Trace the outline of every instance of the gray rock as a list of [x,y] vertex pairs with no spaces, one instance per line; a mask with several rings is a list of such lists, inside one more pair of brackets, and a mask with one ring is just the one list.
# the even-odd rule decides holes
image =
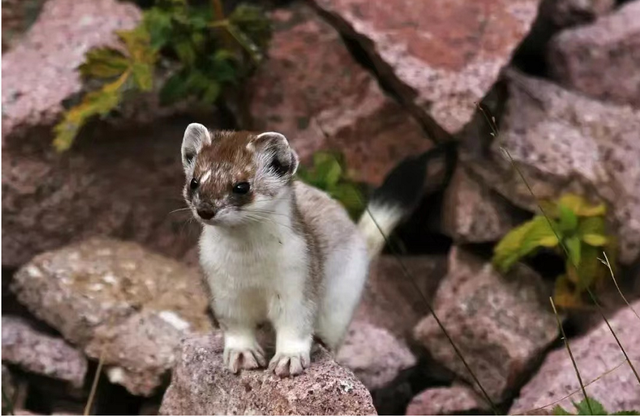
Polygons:
[[468,173],[464,166],[458,166],[445,193],[442,209],[440,230],[445,234],[452,237],[456,243],[479,243],[497,241],[502,238],[505,234],[524,220],[508,201]]
[[205,336],[187,338],[183,341],[171,383],[164,396],[160,411],[161,415],[376,415],[370,394],[351,372],[335,363],[327,352],[320,348],[312,357],[312,364],[303,374],[292,378],[280,378],[265,370],[243,371],[234,376],[222,363],[223,341],[221,333]]
[[416,364],[417,360],[404,340],[398,338],[385,329],[374,326],[366,322],[355,320],[351,324],[343,344],[336,357],[337,362],[351,370],[367,389],[371,391],[385,387],[392,381],[404,370],[410,368]]
[[511,59],[513,52],[528,32],[537,14],[539,0],[505,0],[486,2],[454,2],[447,0],[399,0],[391,2],[384,0],[313,0],[317,7],[326,13],[333,23],[349,35],[355,37],[368,54],[384,78],[393,85],[404,101],[412,106],[417,115],[426,123],[435,123],[449,133],[456,133],[470,121],[475,111],[475,104],[486,94],[497,79],[500,71]]
[[509,96],[501,122],[499,139],[491,141],[488,154],[481,157],[476,156],[468,165],[490,186],[516,205],[536,212],[537,206],[526,185],[514,171],[503,150],[507,149],[538,199],[553,199],[570,192],[608,203],[608,216],[613,225],[613,231],[619,238],[620,262],[631,263],[640,255],[640,167],[640,143],[637,139],[640,128],[640,111],[630,107],[601,103],[573,93],[544,80],[528,77],[511,69],[505,74]]
[[472,388],[467,386],[458,384],[448,387],[439,387],[427,389],[416,396],[407,407],[406,415],[457,415],[480,411],[486,412],[490,410],[486,402],[482,400]]
[[631,105],[640,109],[640,2],[634,1],[622,6],[614,12],[597,20],[591,24],[577,27],[563,31],[553,38],[549,47],[549,69],[553,79],[563,86],[600,100]]
[[39,255],[17,272],[11,286],[17,297],[32,313],[59,331],[68,340],[82,348],[88,356],[97,360],[103,352],[108,376],[115,383],[121,384],[134,394],[149,396],[161,383],[163,378],[173,365],[173,351],[182,337],[192,332],[205,331],[211,329],[207,314],[207,293],[204,289],[198,272],[177,262],[146,250],[134,243],[96,238]]
[[540,14],[542,18],[549,19],[556,27],[560,28],[573,26],[579,24],[589,23],[594,21],[598,18],[605,15],[613,9],[615,5],[615,0],[544,0],[541,6]]
[[76,388],[82,387],[87,371],[87,359],[81,351],[70,345],[61,338],[47,334],[39,330],[26,320],[20,317],[2,316],[2,358],[3,362],[14,364],[26,371],[60,380],[69,383]]
[[[569,341],[571,350],[589,396],[602,403],[606,410],[611,413],[627,410],[640,410],[640,393],[639,384],[607,325],[603,321],[600,326],[583,336]],[[573,413],[572,401],[579,402],[583,400],[582,392],[576,377],[576,373],[566,348],[562,347],[549,353],[537,373],[522,389],[519,396],[513,404],[509,414],[529,414],[535,409],[543,407],[549,412],[556,404]],[[636,313],[626,306],[609,319],[610,323],[636,370],[640,370],[640,320],[636,314],[640,314],[640,301],[635,301],[632,306]]]
[[403,108],[383,93],[375,78],[354,60],[337,31],[319,17],[314,10],[303,4],[298,3],[272,13],[274,36],[269,48],[269,59],[262,65],[247,87],[249,108],[255,130],[278,130],[289,138],[303,161],[308,161],[314,152],[321,149],[335,149],[344,153],[347,165],[356,179],[376,184],[381,183],[385,174],[404,158],[429,149],[432,145],[419,126]]
[[[455,246],[451,251],[449,261],[449,272],[438,289],[434,304],[435,312],[471,369],[495,404],[507,398],[529,368],[548,345],[556,339],[558,332],[556,320],[549,303],[550,289],[546,288],[540,277],[533,271],[523,265],[519,265],[507,276],[503,277],[493,269],[491,265]],[[419,323],[415,330],[416,339],[424,345],[435,359],[457,374],[462,379],[473,384],[473,379],[432,316],[428,316]]]

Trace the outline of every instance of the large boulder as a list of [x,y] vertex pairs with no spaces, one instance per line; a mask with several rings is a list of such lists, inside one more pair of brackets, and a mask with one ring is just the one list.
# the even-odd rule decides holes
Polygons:
[[249,113],[253,116],[253,129],[280,131],[288,137],[303,161],[308,161],[313,152],[322,149],[334,149],[345,153],[347,167],[353,171],[356,179],[376,184],[380,183],[387,172],[399,161],[408,156],[417,154],[431,147],[431,143],[424,135],[420,127],[404,109],[381,90],[375,78],[355,61],[341,38],[339,33],[301,1],[283,9],[276,10],[271,15],[275,33],[269,48],[269,57],[246,87]]
[[547,81],[526,76],[514,70],[505,73],[508,95],[505,111],[500,120],[500,133],[497,139],[489,138],[486,155],[470,157],[469,165],[487,184],[518,206],[533,211],[537,210],[537,205],[528,187],[514,171],[511,163],[504,153],[506,148],[527,181],[537,199],[553,199],[570,192],[608,203],[608,216],[619,239],[621,263],[632,263],[640,253],[640,142],[637,135],[640,130],[640,111],[627,106],[602,103],[568,91]]
[[135,395],[152,395],[174,364],[174,350],[182,337],[193,332],[208,331],[211,327],[207,314],[208,306],[207,293],[203,287],[198,271],[149,251],[134,243],[95,238],[39,255],[17,272],[11,286],[17,297],[33,314],[60,332],[64,338],[82,348],[89,357],[97,359],[103,356],[107,374],[111,382],[121,384]]
[[[535,272],[523,265],[518,265],[508,276],[503,276],[494,270],[491,265],[455,246],[450,253],[448,274],[440,285],[434,301],[435,313],[473,372],[494,403],[498,403],[506,399],[518,385],[546,347],[556,339],[558,334],[557,324],[549,303],[550,290]],[[474,380],[432,315],[428,316],[416,326],[415,336],[429,351],[433,357],[470,384],[474,384]]]
[[[173,212],[184,206],[180,191],[184,183],[179,150],[184,128],[193,118],[166,118],[179,110],[178,106],[164,109],[155,105],[157,94],[140,97],[140,102],[123,109],[119,118],[112,118],[110,123],[91,124],[82,130],[72,149],[61,155],[52,149],[53,128],[68,103],[76,101],[83,86],[76,68],[83,60],[84,53],[93,47],[112,43],[115,39],[114,30],[133,28],[142,15],[134,3],[111,0],[49,0],[32,28],[15,47],[3,55],[2,126],[2,266],[17,268],[37,254],[95,235],[104,235],[135,240],[167,255],[180,257],[195,244],[197,235],[185,212]],[[211,126],[217,126],[215,120],[199,120]]]
[[312,357],[311,366],[302,374],[293,378],[281,378],[264,369],[250,371],[244,370],[235,376],[223,364],[222,356],[223,348],[223,337],[219,332],[211,335],[187,338],[183,341],[172,377],[171,384],[165,393],[160,411],[161,415],[376,415],[369,392],[354,376],[350,371],[338,365],[324,349],[320,348]]
[[457,133],[471,119],[475,111],[475,105],[489,90],[496,80],[503,66],[510,61],[515,49],[528,32],[537,14],[539,0],[488,0],[468,2],[444,0],[399,0],[390,2],[386,0],[314,0],[314,4],[327,15],[336,26],[359,42],[384,78],[393,86],[404,102],[410,104],[422,121],[430,124],[434,122],[448,133]]
[[33,324],[22,318],[10,316],[2,316],[2,362],[15,365],[26,371],[70,383],[75,389],[83,386],[87,370],[87,360],[84,354],[79,350],[65,341],[61,337],[48,334],[37,328]]
[[[600,402],[609,413],[640,409],[640,394],[639,383],[606,323],[602,322],[599,326],[587,334],[570,341],[571,351],[589,396]],[[583,395],[572,360],[565,347],[560,347],[548,354],[537,373],[522,389],[519,396],[512,405],[510,414],[528,414],[542,406],[549,410],[558,404],[573,413],[572,401],[579,402],[583,400]],[[630,307],[623,308],[608,320],[610,324],[636,370],[640,370],[640,318],[640,301],[635,301]]]
[[597,99],[622,104],[628,104],[640,109],[640,2],[635,1],[622,6],[614,12],[597,20],[590,24],[562,31],[552,39],[549,49],[549,68],[552,78],[563,86]]

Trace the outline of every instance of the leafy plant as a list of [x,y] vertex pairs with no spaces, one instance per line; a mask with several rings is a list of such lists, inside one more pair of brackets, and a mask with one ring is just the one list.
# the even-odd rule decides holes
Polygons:
[[549,220],[543,215],[539,215],[517,227],[503,237],[494,249],[493,263],[500,271],[505,272],[524,257],[532,255],[541,248],[548,248],[562,254],[564,245],[569,255],[565,267],[565,273],[559,276],[556,282],[554,297],[556,304],[565,307],[575,307],[582,304],[582,297],[587,288],[591,288],[601,282],[607,276],[608,270],[598,259],[604,250],[612,257],[615,253],[615,239],[606,234],[605,220],[606,208],[603,204],[592,205],[579,196],[572,194],[563,195],[557,202],[546,201],[541,204]]
[[345,165],[343,155],[338,153],[323,151],[313,154],[313,165],[310,169],[300,166],[297,173],[298,177],[304,182],[325,191],[333,198],[339,201],[347,210],[352,218],[357,218],[364,211],[364,205],[361,191],[356,183],[352,181],[343,169]]
[[553,415],[640,415],[639,411],[623,411],[612,413],[607,412],[602,404],[592,398],[588,397],[589,404],[587,404],[587,400],[585,399],[578,403],[571,401],[576,409],[577,414],[573,414],[558,405],[553,409]]
[[[92,117],[105,117],[120,105],[131,93],[152,91],[159,86],[161,104],[167,104],[189,98],[193,98],[204,104],[213,104],[225,88],[236,85],[250,74],[262,60],[271,36],[271,25],[261,9],[251,5],[240,5],[227,17],[223,16],[221,0],[214,0],[203,5],[189,4],[187,0],[157,0],[154,6],[144,11],[141,23],[132,30],[117,32],[119,42],[117,46],[94,48],[85,54],[85,60],[79,68],[83,80],[89,85],[98,85],[81,98],[81,102],[68,110],[55,128],[54,147],[60,151],[68,150],[80,130]],[[168,77],[160,77],[162,71],[170,73]]]

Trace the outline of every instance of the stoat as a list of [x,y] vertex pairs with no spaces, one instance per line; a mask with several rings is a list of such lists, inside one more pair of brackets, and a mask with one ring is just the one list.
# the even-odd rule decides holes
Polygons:
[[201,124],[191,123],[185,131],[181,151],[186,181],[183,193],[187,204],[203,227],[199,245],[200,262],[212,295],[212,309],[224,333],[224,363],[233,372],[267,366],[265,352],[256,339],[256,326],[268,320],[276,332],[275,353],[268,368],[280,376],[300,374],[310,363],[310,354],[314,336],[334,353],[341,344],[361,296],[368,272],[369,262],[382,248],[385,234],[390,232],[411,208],[406,198],[395,200],[382,193],[375,194],[357,226],[352,222],[344,208],[325,193],[294,178],[300,161],[283,134],[272,132],[257,133],[209,130]]

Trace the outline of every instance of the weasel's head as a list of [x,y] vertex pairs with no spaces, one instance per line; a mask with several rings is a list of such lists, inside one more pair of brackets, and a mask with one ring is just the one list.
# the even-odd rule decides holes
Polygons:
[[184,135],[181,152],[186,181],[183,193],[185,199],[197,219],[208,225],[232,226],[263,219],[274,211],[283,198],[288,198],[293,178],[298,166],[298,157],[282,134],[274,132],[257,133],[224,131],[210,132],[204,125],[193,123],[187,127]]

